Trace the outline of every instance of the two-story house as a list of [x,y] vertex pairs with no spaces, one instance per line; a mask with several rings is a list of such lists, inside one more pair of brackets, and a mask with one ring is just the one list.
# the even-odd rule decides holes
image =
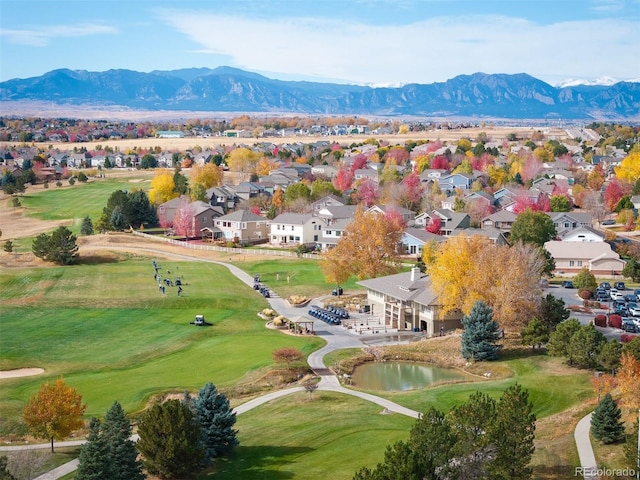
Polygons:
[[269,235],[268,219],[246,210],[238,210],[231,213],[219,217],[215,219],[214,225],[221,233],[225,240],[244,245],[255,244],[268,241]]
[[270,242],[279,245],[288,245],[293,246],[302,244],[307,245],[315,244],[319,241],[324,223],[321,219],[310,214],[287,213],[283,213],[274,218],[270,223]]
[[426,332],[426,336],[435,336],[441,329],[445,331],[461,328],[462,313],[458,311],[451,311],[446,314],[442,313],[442,306],[432,288],[430,277],[422,273],[415,267],[410,270],[412,271],[356,282],[367,289],[367,302],[371,308],[372,315],[377,316],[388,327],[404,331],[409,330]]

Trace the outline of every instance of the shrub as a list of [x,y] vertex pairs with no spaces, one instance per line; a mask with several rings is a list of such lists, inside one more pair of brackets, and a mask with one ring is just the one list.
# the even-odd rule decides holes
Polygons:
[[622,328],[622,319],[621,315],[613,314],[609,316],[609,326],[613,328],[618,328],[618,329]]
[[633,335],[625,333],[626,334],[622,334],[620,338],[621,343],[628,343],[634,340],[637,336],[638,335]]
[[49,184],[46,180],[43,184],[43,188],[47,189],[49,188]]
[[595,316],[594,320],[594,324],[599,327],[606,327],[607,325],[607,319],[606,315],[600,314]]
[[265,308],[264,310],[263,308],[262,314],[266,316],[273,316],[275,315],[275,311],[273,309],[269,308]]
[[57,188],[58,187],[61,187],[62,186],[62,182],[58,180],[56,183]]
[[71,177],[68,181],[69,185],[74,185],[75,183],[75,178]]
[[584,300],[588,300],[592,298],[592,292],[586,289],[583,289],[579,291],[579,297],[583,299]]

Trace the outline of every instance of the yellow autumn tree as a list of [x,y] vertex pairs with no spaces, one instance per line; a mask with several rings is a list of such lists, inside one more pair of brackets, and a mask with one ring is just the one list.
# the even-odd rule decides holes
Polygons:
[[228,166],[231,171],[238,172],[244,176],[255,172],[256,166],[259,159],[258,153],[251,150],[251,149],[244,147],[239,147],[230,152],[226,160]]
[[277,168],[275,162],[266,157],[261,157],[258,161],[256,165],[256,174],[260,176],[266,176],[270,174],[273,169]]
[[519,244],[513,247],[495,245],[491,240],[481,236],[462,236],[450,237],[446,242],[440,245],[433,261],[427,267],[427,271],[431,278],[433,288],[445,313],[457,309],[468,315],[476,301],[482,301],[491,307],[494,313],[494,317],[500,324],[502,328],[518,330],[527,323],[538,302],[539,296],[539,282],[544,266],[544,260],[535,246]]
[[619,166],[614,168],[615,174],[618,179],[626,181],[630,183],[634,183],[640,179],[640,147],[636,146],[622,161]]
[[333,264],[343,265],[350,275],[355,275],[358,279],[373,278],[394,273],[399,270],[399,264],[395,261],[396,249],[402,235],[403,227],[396,222],[391,221],[382,213],[368,213],[364,211],[363,206],[358,206],[353,221],[346,227],[344,235],[338,242],[336,246],[323,255],[323,264],[327,269],[322,271],[327,279],[332,278],[328,281],[335,281],[333,270],[326,267]]
[[149,199],[153,204],[158,205],[179,196],[179,193],[174,191],[175,186],[174,181],[174,175],[172,171],[168,169],[159,169],[155,174],[151,181],[151,185],[149,193]]
[[75,430],[81,428],[84,424],[82,417],[86,409],[86,405],[82,403],[82,398],[76,389],[66,385],[62,378],[58,378],[51,383],[47,382],[40,387],[39,391],[30,398],[23,410],[23,418],[31,434],[37,438],[50,439],[52,454],[54,450],[54,440],[62,440]]
[[198,184],[202,185],[206,189],[221,185],[223,177],[223,169],[212,162],[201,165],[196,164],[192,168],[190,178],[192,185]]
[[628,352],[624,352],[621,357],[620,369],[618,370],[617,379],[619,387],[625,406],[631,409],[636,409],[640,408],[640,362],[635,356]]

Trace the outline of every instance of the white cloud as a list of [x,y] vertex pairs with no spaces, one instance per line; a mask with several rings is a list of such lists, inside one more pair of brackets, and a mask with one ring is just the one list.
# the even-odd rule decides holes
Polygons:
[[427,83],[449,79],[456,75],[481,71],[488,73],[514,73],[525,72],[547,81],[575,77],[596,78],[606,75],[622,78],[637,77],[637,53],[640,49],[636,34],[640,27],[640,22],[629,20],[591,20],[540,25],[524,19],[501,16],[476,15],[434,18],[402,25],[370,25],[338,19],[300,18],[252,19],[200,11],[165,11],[159,12],[162,20],[201,47],[193,50],[228,56],[236,67],[257,71],[266,71],[338,79],[356,83]]
[[57,38],[83,37],[89,35],[110,34],[114,34],[118,32],[116,28],[109,26],[94,24],[79,24],[77,25],[62,25],[54,26],[34,27],[23,29],[10,29],[0,28],[0,36],[6,37],[10,43],[24,45],[40,47],[45,47],[53,40]]

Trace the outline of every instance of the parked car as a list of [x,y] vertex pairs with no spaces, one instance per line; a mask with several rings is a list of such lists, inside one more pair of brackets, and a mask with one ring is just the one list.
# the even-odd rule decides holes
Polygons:
[[600,223],[603,225],[614,225],[616,223],[615,220],[611,219],[607,219],[603,221]]
[[624,282],[615,282],[614,284],[614,288],[618,290],[622,291],[626,289],[625,284]]
[[637,298],[640,302],[640,289],[635,289],[634,292],[634,296],[635,294]]
[[622,330],[629,333],[633,333],[640,332],[640,331],[633,320],[634,319],[624,318],[622,320]]
[[637,303],[631,302],[627,305],[627,309],[629,310],[629,314],[634,317],[640,317],[640,307]]
[[566,280],[562,282],[562,287],[567,288],[574,288],[573,282],[568,280]]
[[637,297],[635,295],[631,294],[625,294],[624,296],[624,300],[627,302],[635,302],[637,301]]
[[610,291],[610,295],[613,300],[623,300],[624,302],[624,294],[623,294],[616,289],[611,289]]
[[606,290],[610,290],[611,288],[611,286],[609,282],[601,282],[598,287]]

